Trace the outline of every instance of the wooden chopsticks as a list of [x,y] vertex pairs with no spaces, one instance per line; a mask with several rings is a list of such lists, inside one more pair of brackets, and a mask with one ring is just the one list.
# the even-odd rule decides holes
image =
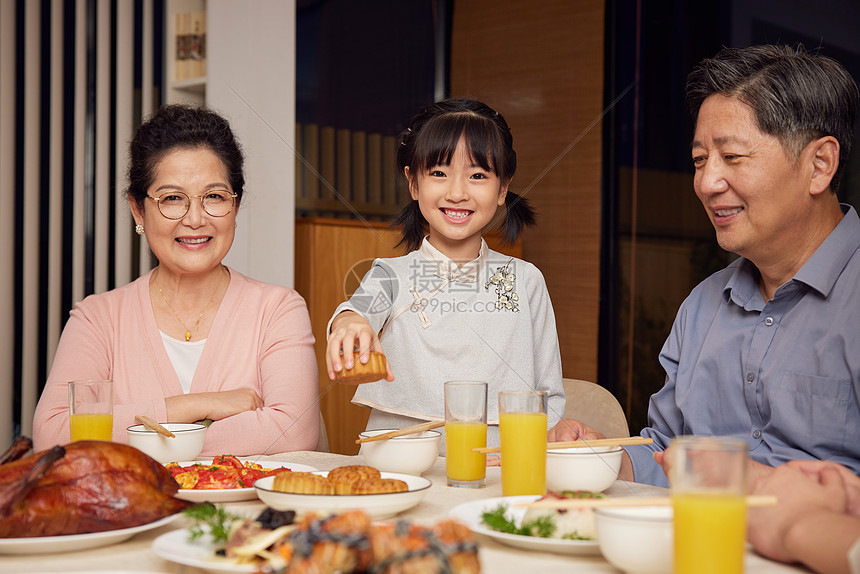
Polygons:
[[[660,497],[614,497],[570,499],[548,499],[540,500],[529,503],[521,503],[515,505],[519,507],[551,509],[597,508],[614,507],[670,506],[672,502],[671,496],[662,496]],[[751,495],[745,497],[746,503],[749,507],[770,506],[777,504],[777,497],[768,495]]]
[[368,442],[373,442],[416,433],[441,427],[445,425],[445,421],[432,421],[416,425],[415,425],[369,437],[356,439],[355,443],[360,444]]
[[175,438],[175,435],[169,430],[163,426],[152,419],[143,415],[136,415],[135,419],[146,427],[157,432],[162,435],[171,438]]
[[[547,443],[547,449],[584,448],[610,446],[637,445],[652,444],[654,439],[641,437],[629,437],[625,438],[612,438],[588,440],[556,442]],[[497,453],[501,451],[500,447],[473,448],[472,452],[483,453]]]

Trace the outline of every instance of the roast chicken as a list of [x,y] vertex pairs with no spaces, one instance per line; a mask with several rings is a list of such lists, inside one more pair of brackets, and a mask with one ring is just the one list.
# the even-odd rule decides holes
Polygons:
[[[191,503],[173,497],[179,487],[167,469],[156,461],[133,447],[117,443],[96,441],[80,441],[0,464],[0,537],[33,537],[101,532],[142,525],[179,512]],[[13,459],[30,450],[29,446],[18,441],[0,460]]]

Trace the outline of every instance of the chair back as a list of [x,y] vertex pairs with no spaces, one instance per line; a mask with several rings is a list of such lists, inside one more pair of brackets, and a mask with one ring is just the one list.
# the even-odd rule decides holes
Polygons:
[[628,422],[622,406],[614,395],[605,388],[595,383],[583,380],[563,378],[563,382],[566,398],[564,417],[577,420],[602,433],[608,438],[630,437]]

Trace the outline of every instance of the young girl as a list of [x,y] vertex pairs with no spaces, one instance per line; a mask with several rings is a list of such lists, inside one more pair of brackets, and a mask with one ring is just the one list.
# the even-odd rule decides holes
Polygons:
[[330,322],[326,360],[330,379],[354,364],[354,348],[359,349],[358,360],[366,364],[370,350],[386,353],[389,364],[386,380],[358,386],[352,402],[372,409],[367,428],[398,428],[430,420],[444,420],[444,381],[475,380],[488,382],[488,445],[498,446],[498,392],[505,390],[546,390],[548,395],[548,422],[551,427],[562,418],[564,407],[561,365],[554,313],[542,274],[533,264],[490,250],[481,235],[493,224],[498,206],[506,206],[503,228],[507,242],[514,243],[525,226],[534,223],[534,213],[525,200],[508,189],[517,165],[509,127],[501,115],[476,99],[453,99],[429,105],[418,113],[400,136],[396,159],[408,182],[412,199],[393,220],[410,252],[402,257],[376,260],[352,298],[337,307]]

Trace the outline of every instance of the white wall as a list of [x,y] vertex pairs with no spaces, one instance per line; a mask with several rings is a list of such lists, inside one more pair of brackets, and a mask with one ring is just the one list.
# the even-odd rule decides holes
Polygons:
[[207,0],[207,73],[206,99],[208,105],[228,118],[246,153],[246,195],[239,213],[236,240],[224,263],[260,281],[294,287],[295,175],[294,144],[295,122],[295,0],[256,0],[252,2],[236,2],[232,0]]

